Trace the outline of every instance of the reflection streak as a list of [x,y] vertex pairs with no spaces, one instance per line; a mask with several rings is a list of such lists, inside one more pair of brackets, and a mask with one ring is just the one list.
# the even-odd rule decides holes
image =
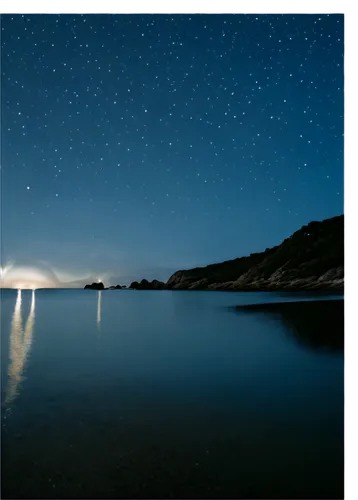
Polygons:
[[31,304],[29,314],[23,330],[22,325],[21,309],[22,301],[22,294],[21,290],[18,290],[11,326],[10,343],[10,351],[9,355],[10,359],[10,363],[8,371],[8,384],[6,392],[5,403],[8,404],[14,400],[18,394],[19,385],[23,379],[23,372],[28,355],[31,347],[32,341],[35,317],[35,292],[33,289],[32,293]]
[[98,291],[98,295],[97,310],[97,326],[98,330],[100,330],[101,318],[101,291]]

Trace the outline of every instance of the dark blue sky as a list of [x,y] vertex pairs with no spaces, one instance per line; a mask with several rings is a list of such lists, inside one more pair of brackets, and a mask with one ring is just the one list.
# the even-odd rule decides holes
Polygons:
[[319,220],[343,213],[343,91],[344,15],[5,15],[1,16],[2,110],[2,265],[28,266],[54,272],[62,282],[93,276],[112,284],[145,277],[167,279],[175,270],[238,257],[271,247],[311,220]]

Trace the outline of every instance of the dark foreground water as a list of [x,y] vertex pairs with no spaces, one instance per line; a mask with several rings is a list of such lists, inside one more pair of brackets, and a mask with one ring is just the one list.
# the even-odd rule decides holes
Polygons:
[[293,312],[234,311],[233,305],[315,297],[295,294],[198,292],[44,290],[16,292],[2,291],[1,307],[2,433],[1,490],[4,498],[343,498],[344,422],[344,396],[343,323],[339,331],[331,331],[331,304],[315,313]]

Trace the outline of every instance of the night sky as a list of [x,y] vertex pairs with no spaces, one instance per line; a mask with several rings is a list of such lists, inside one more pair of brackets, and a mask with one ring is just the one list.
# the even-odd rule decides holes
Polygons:
[[246,255],[280,243],[304,224],[343,213],[343,95],[344,15],[60,15],[5,15],[1,16],[2,260],[5,284],[12,287],[32,279],[37,285],[68,286],[102,278],[107,285],[145,278],[166,280],[174,271]]

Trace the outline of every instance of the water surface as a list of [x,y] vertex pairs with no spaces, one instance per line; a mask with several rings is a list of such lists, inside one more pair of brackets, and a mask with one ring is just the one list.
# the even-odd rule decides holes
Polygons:
[[2,498],[343,498],[343,342],[325,343],[327,323],[316,318],[310,329],[305,322],[278,315],[235,311],[232,305],[321,298],[322,294],[139,291],[45,290],[29,291],[3,290],[1,301],[2,441]]

